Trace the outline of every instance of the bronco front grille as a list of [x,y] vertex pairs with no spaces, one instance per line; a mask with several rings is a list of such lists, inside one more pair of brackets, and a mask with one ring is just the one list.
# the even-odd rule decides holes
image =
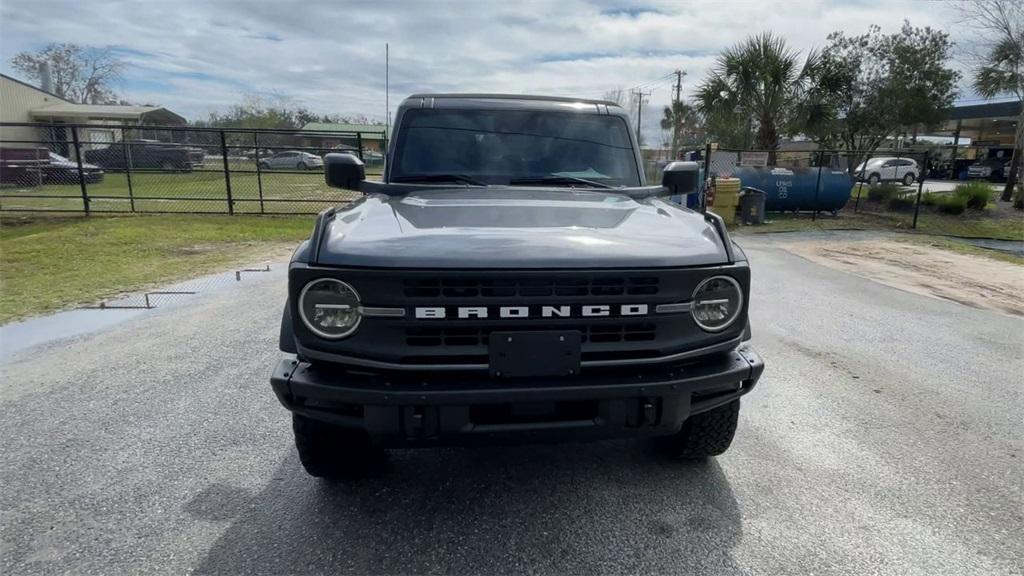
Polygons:
[[463,277],[405,279],[404,284],[404,296],[414,298],[458,298],[579,297],[593,296],[656,295],[659,291],[659,278],[643,276],[635,277],[594,277],[581,276],[548,278],[537,277],[525,278],[479,278]]
[[[406,328],[406,345],[414,347],[458,346],[487,346],[491,332],[504,332],[511,331],[509,327],[495,326],[471,327],[414,327]],[[558,330],[576,330],[581,332],[581,341],[585,343],[646,342],[655,340],[657,336],[655,323],[638,323],[596,324],[573,326],[559,326]]]

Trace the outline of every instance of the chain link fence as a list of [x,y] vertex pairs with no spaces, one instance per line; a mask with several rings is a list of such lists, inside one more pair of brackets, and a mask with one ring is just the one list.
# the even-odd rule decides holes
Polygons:
[[383,172],[386,133],[373,131],[341,132],[263,129],[234,129],[76,124],[0,123],[0,212],[165,213],[256,214],[309,214],[356,199],[359,193],[326,187],[323,172],[323,155],[333,152],[350,153],[364,159],[369,176]]

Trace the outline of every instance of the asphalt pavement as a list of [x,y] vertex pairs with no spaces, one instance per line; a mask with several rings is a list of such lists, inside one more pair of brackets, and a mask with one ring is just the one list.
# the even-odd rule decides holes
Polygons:
[[726,455],[703,463],[667,462],[644,440],[572,445],[394,451],[381,477],[334,485],[306,476],[292,444],[289,418],[268,387],[285,287],[282,274],[267,274],[67,339],[30,346],[9,356],[2,366],[0,437],[0,574],[220,573],[225,574],[623,574],[1021,574],[1024,570],[1024,400],[1024,320],[908,293],[809,262],[782,250],[776,237],[742,238],[755,270],[752,303],[754,343],[768,365],[759,387],[744,399],[737,439]]

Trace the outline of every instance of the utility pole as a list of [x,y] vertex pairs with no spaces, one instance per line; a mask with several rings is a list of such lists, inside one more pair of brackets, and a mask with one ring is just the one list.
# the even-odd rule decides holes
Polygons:
[[651,91],[645,92],[638,89],[636,90],[630,90],[631,94],[636,98],[638,108],[636,130],[637,145],[639,146],[641,142],[641,134],[642,116],[643,100],[645,96],[651,96]]
[[675,102],[678,103],[681,101],[681,92],[682,78],[686,75],[685,71],[680,70],[676,69],[674,73],[676,75],[675,98]]
[[681,119],[677,117],[681,109],[681,92],[682,78],[686,75],[685,71],[677,69],[673,72],[676,76],[675,95],[674,102],[671,108],[673,126],[672,141],[671,160],[675,160],[678,155],[679,139],[681,128]]

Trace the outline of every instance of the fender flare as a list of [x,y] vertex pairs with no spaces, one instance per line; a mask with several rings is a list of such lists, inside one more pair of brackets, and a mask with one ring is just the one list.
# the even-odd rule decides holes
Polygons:
[[290,306],[290,302],[286,301],[282,315],[279,337],[279,348],[282,352],[298,354],[294,336]]

